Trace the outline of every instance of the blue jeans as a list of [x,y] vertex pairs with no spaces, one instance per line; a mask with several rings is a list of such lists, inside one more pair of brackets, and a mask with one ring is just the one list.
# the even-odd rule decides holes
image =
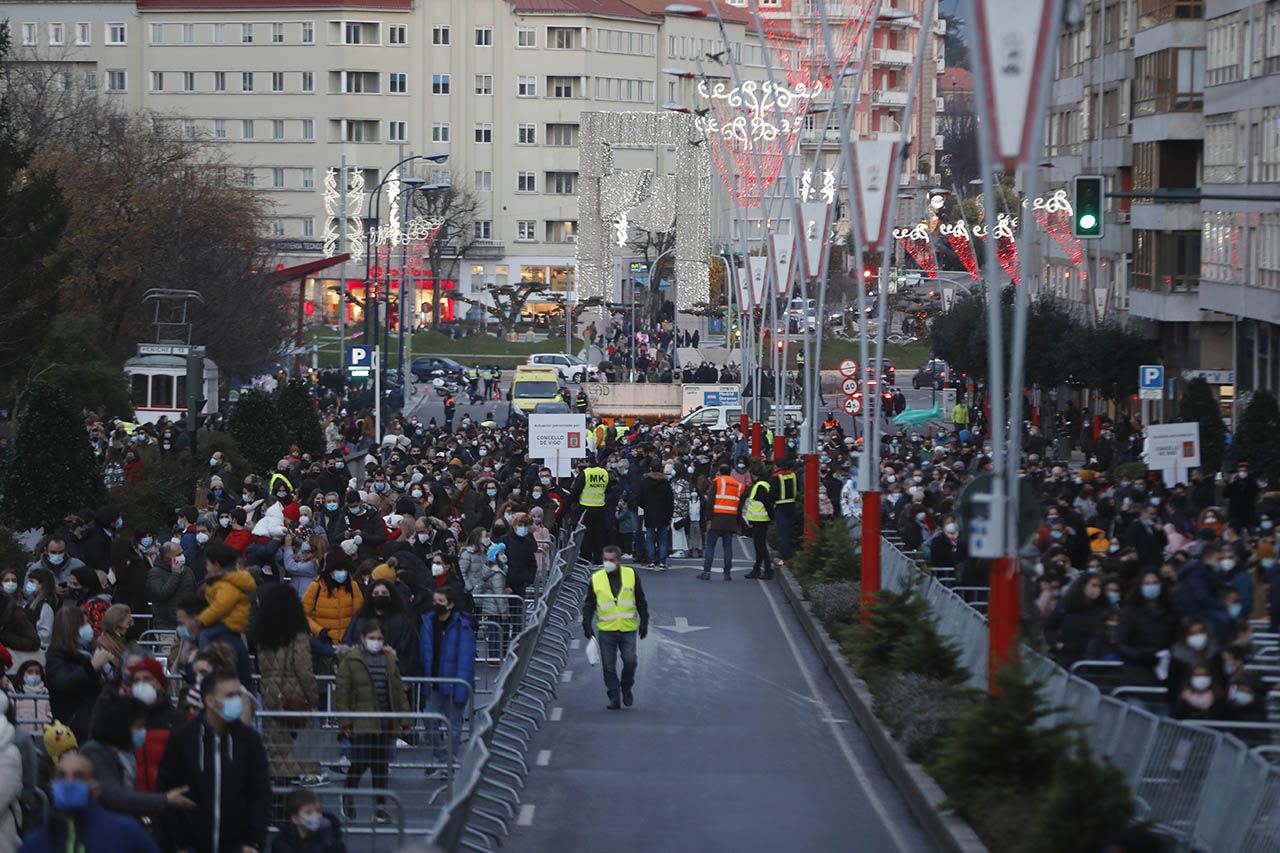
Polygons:
[[646,550],[651,561],[660,564],[665,564],[670,552],[671,536],[670,526],[657,529],[645,529]]
[[706,531],[703,572],[710,572],[715,551],[717,540],[722,544],[724,574],[730,574],[732,567],[732,553],[735,534],[731,531],[712,530]]
[[[610,701],[615,703],[620,701],[620,691],[629,691],[634,684],[637,665],[637,649],[638,631],[607,631],[599,630],[596,634],[601,656],[601,663],[606,690]],[[622,657],[622,670],[620,681],[616,668],[618,653]]]
[[794,543],[793,538],[794,532],[795,504],[781,504],[775,506],[774,521],[777,531],[781,558],[785,561],[789,560],[794,552]]
[[[454,684],[445,684],[441,690],[439,685],[432,685],[433,688],[428,696],[423,710],[428,713],[437,713],[446,717],[449,725],[449,743],[446,747],[444,735],[434,732],[432,738],[433,748],[433,755],[436,761],[442,764],[457,757],[465,705],[459,705],[453,699]],[[432,726],[433,721],[427,720],[428,726]]]

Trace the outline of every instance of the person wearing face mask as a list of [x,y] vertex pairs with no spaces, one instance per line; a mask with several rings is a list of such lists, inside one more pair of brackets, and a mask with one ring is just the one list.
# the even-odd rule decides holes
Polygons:
[[[475,689],[476,633],[472,616],[459,608],[461,599],[456,588],[448,587],[434,591],[432,611],[422,614],[419,630],[420,655],[425,675],[431,678],[458,679],[464,684],[439,684],[429,682],[423,686],[424,710],[444,715],[449,721],[451,744],[440,737],[434,738],[433,749],[435,760],[442,763],[456,756],[463,713]],[[436,775],[441,779],[445,772],[441,770]]]
[[1218,678],[1222,678],[1220,653],[1221,646],[1212,635],[1212,628],[1205,620],[1194,618],[1183,619],[1178,639],[1171,648],[1167,672],[1161,672],[1157,666],[1157,678],[1164,674],[1169,693],[1168,700],[1171,706],[1178,701],[1179,692],[1184,686],[1194,667],[1201,665],[1207,666]]
[[376,559],[378,555],[378,550],[386,540],[387,530],[382,518],[374,508],[364,503],[358,491],[350,490],[346,493],[345,508],[340,528],[327,538],[331,544],[337,543],[345,553],[357,560]]
[[194,809],[167,809],[160,818],[172,849],[214,853],[265,849],[272,798],[269,769],[263,744],[255,730],[239,720],[245,699],[236,672],[217,668],[200,681],[202,712],[172,732],[157,779],[161,791],[187,787],[187,797],[195,803]]
[[278,472],[272,475],[268,485],[268,493],[281,507],[284,517],[290,522],[296,525],[300,516],[300,508],[292,482],[282,473]]
[[1172,707],[1172,716],[1176,719],[1219,719],[1224,708],[1222,701],[1223,697],[1219,682],[1210,666],[1204,663],[1198,663],[1191,667]]
[[97,510],[80,542],[80,554],[85,565],[105,574],[111,567],[112,544],[124,523],[119,508],[108,503]]
[[[22,853],[62,853],[72,849],[79,853],[159,853],[159,848],[143,826],[133,817],[114,813],[101,804],[99,796],[101,790],[93,763],[79,751],[69,750],[59,756],[51,787],[51,807],[44,822],[33,830],[22,843]],[[6,774],[17,783],[21,773]],[[8,849],[17,849],[16,842]]]
[[956,517],[950,515],[942,517],[942,526],[931,538],[924,549],[931,566],[938,567],[959,567],[967,558],[967,548],[960,536],[959,526]]
[[130,694],[139,704],[142,710],[145,734],[144,742],[135,749],[136,767],[136,786],[139,791],[157,792],[156,780],[160,763],[172,729],[182,721],[168,692],[168,679],[163,663],[149,656],[135,656],[130,660],[125,673],[125,686]]
[[1157,568],[1163,561],[1168,539],[1159,521],[1157,508],[1151,504],[1141,505],[1138,511],[1138,517],[1128,525],[1122,537],[1122,545],[1136,549],[1140,568]]
[[[43,720],[52,719],[43,665],[37,659],[31,659],[17,667],[12,681],[14,692],[10,699],[14,705],[17,718],[28,720]],[[44,724],[36,722],[24,722],[19,725],[19,730],[39,736],[45,729]]]
[[[378,619],[366,619],[358,625],[360,641],[343,656],[338,666],[334,694],[335,712],[380,713],[407,713],[410,709],[396,655],[387,642]],[[396,724],[391,718],[345,718],[338,716],[338,722],[351,741],[351,762],[346,774],[345,789],[355,789],[366,772],[371,773],[372,788],[386,790],[389,786],[389,763]],[[374,823],[388,824],[391,818],[384,808],[384,797],[378,796],[375,801]],[[342,814],[349,822],[357,817],[354,798],[343,796]]]
[[101,649],[91,651],[94,638],[93,628],[85,621],[82,609],[72,606],[66,606],[58,609],[45,666],[46,679],[53,716],[69,727],[80,742],[87,742],[93,705],[104,684],[103,670],[108,663],[109,655]]
[[921,550],[925,542],[931,538],[933,534],[929,519],[928,513],[922,504],[913,502],[905,507],[898,517],[898,531],[907,549],[913,551]]
[[66,595],[66,587],[72,572],[86,565],[68,551],[68,541],[66,537],[56,533],[47,539],[41,557],[27,567],[28,574],[37,569],[43,569],[54,576],[61,597]]
[[1045,627],[1045,637],[1060,664],[1067,667],[1084,657],[1091,641],[1101,632],[1103,623],[1111,608],[1104,595],[1104,583],[1101,576],[1093,573],[1081,573],[1071,584],[1058,607],[1048,620]]
[[414,677],[423,675],[418,646],[418,619],[409,612],[404,590],[397,582],[397,569],[390,564],[382,564],[374,569],[370,583],[364,594],[363,604],[351,621],[342,641],[343,645],[355,647],[360,644],[360,627],[366,620],[376,619],[382,626],[385,645],[395,652],[402,677]]
[[[582,626],[587,639],[597,636],[609,710],[619,710],[624,703],[628,708],[634,704],[633,690],[637,667],[637,641],[648,636],[649,612],[640,578],[631,567],[622,565],[620,548],[611,545],[603,549],[603,565],[591,576],[590,589],[583,603]],[[622,660],[621,678],[616,668],[619,655]]]
[[1221,598],[1221,591],[1226,584],[1223,575],[1234,568],[1234,558],[1229,551],[1219,549],[1213,542],[1206,542],[1198,557],[1187,561],[1179,570],[1175,601],[1180,614],[1205,620],[1210,625],[1216,642],[1220,645],[1226,640],[1230,631],[1230,620]]
[[[534,583],[537,574],[536,543],[530,532],[531,520],[527,513],[518,513],[513,518],[513,523],[509,533],[499,540],[505,545],[507,581],[505,594],[524,596],[527,588]],[[511,602],[513,610],[517,606],[515,602]]]
[[198,583],[193,571],[186,563],[186,557],[179,545],[169,542],[161,546],[157,563],[147,574],[147,591],[152,603],[152,619],[150,627],[159,630],[174,630],[177,625],[175,610],[177,603],[190,597],[196,590]]
[[1120,625],[1116,636],[1117,646],[1121,659],[1125,664],[1123,684],[1154,685],[1158,682],[1154,671],[1162,653],[1172,646],[1178,635],[1178,618],[1173,609],[1172,597],[1157,571],[1142,572],[1138,582],[1132,589],[1120,612]]
[[299,595],[305,594],[306,590],[319,574],[320,557],[326,550],[324,537],[314,534],[308,536],[286,533],[282,550],[284,569],[289,581],[295,588]]
[[30,614],[24,607],[20,594],[21,588],[18,571],[7,570],[0,574],[0,644],[12,651],[23,652],[36,652],[42,647],[35,623]]
[[341,549],[331,549],[325,556],[323,568],[319,577],[311,583],[303,596],[303,607],[313,636],[326,643],[335,644],[341,641],[353,617],[363,604],[363,596],[359,587],[352,579],[354,564],[351,558]]
[[136,754],[147,744],[146,710],[141,702],[132,696],[105,690],[94,705],[91,726],[92,739],[81,747],[81,753],[91,761],[100,784],[99,796],[102,804],[113,811],[138,817],[157,815],[166,809],[191,809],[196,804],[186,796],[188,790],[184,787],[152,792],[138,789]]
[[320,799],[315,793],[304,788],[292,790],[285,802],[286,821],[272,841],[271,853],[346,853],[347,849],[338,817],[323,811]]
[[[259,598],[258,613],[254,623],[253,634],[257,651],[257,663],[261,678],[259,690],[263,708],[269,711],[314,711],[318,706],[320,694],[312,660],[309,625],[295,588],[287,584],[271,584]],[[308,786],[322,784],[324,780],[318,763],[296,759],[294,755],[294,737],[299,727],[288,720],[269,718],[263,722],[262,736],[274,784],[286,784],[295,779]]]
[[610,490],[613,478],[609,471],[594,462],[587,462],[579,471],[570,489],[569,505],[581,506],[581,522],[585,528],[581,548],[582,558],[593,562],[598,559],[604,543],[604,536],[608,525],[605,511],[607,494]]

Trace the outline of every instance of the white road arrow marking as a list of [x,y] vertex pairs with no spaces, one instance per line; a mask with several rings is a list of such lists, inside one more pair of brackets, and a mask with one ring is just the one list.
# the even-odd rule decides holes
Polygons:
[[675,617],[674,622],[674,626],[664,626],[660,625],[654,626],[663,630],[670,631],[680,634],[685,634],[702,630],[706,630],[711,626],[690,626],[686,617]]

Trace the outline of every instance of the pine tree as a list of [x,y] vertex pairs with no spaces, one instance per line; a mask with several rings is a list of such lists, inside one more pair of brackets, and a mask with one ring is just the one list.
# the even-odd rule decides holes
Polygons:
[[105,492],[100,467],[95,460],[79,412],[60,389],[46,383],[35,383],[29,386],[23,400],[14,445],[14,457],[7,470],[0,507],[6,522],[19,530],[34,528],[54,529],[68,513],[87,506],[96,507],[104,500]]
[[1256,391],[1242,414],[1233,442],[1233,456],[1238,461],[1248,461],[1255,475],[1263,475],[1272,480],[1280,474],[1280,412],[1276,397],[1267,391]]
[[1093,757],[1084,738],[1077,736],[1073,747],[1059,757],[1048,786],[1018,848],[1019,853],[1071,853],[1076,850],[1104,850],[1133,817],[1134,805],[1122,771],[1110,764]]
[[320,427],[319,416],[309,392],[308,383],[299,379],[292,379],[278,389],[276,402],[281,419],[289,436],[288,443],[297,444],[301,453],[308,453],[316,458],[324,452],[324,438]]
[[236,441],[249,464],[258,472],[272,471],[288,447],[289,436],[273,395],[251,388],[242,392],[229,420],[228,430]]
[[1198,377],[1189,381],[1178,417],[1180,422],[1199,422],[1200,428],[1201,467],[1206,474],[1213,475],[1221,469],[1225,442],[1226,428],[1223,422],[1218,402],[1208,384],[1203,378]]

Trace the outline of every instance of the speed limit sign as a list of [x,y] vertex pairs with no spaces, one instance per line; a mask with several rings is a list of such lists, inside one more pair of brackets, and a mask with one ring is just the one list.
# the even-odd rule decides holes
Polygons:
[[857,362],[851,359],[846,359],[841,362],[839,370],[844,377],[852,377],[856,376],[857,370]]
[[844,400],[843,409],[847,414],[856,416],[861,412],[862,406],[862,402],[860,397],[853,396],[849,396]]
[[858,381],[854,378],[849,377],[843,380],[841,387],[843,392],[847,396],[851,396],[857,393],[859,389]]

